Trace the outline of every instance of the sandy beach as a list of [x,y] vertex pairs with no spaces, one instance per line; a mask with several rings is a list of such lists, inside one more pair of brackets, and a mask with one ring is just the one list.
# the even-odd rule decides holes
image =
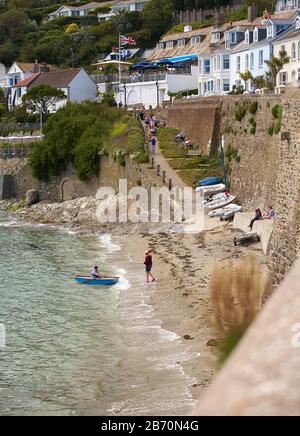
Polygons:
[[235,247],[233,243],[232,223],[220,224],[215,223],[216,227],[199,234],[154,234],[130,236],[126,240],[126,250],[131,253],[136,263],[140,263],[142,270],[144,251],[148,248],[152,250],[154,261],[154,274],[157,279],[156,284],[149,284],[149,289],[156,288],[151,300],[155,312],[162,321],[162,328],[177,334],[193,355],[197,356],[183,363],[184,370],[193,381],[189,388],[192,397],[196,400],[200,398],[204,391],[211,383],[218,369],[217,358],[217,351],[215,344],[217,338],[213,325],[213,310],[210,299],[209,282],[212,273],[217,264],[230,258],[238,260],[253,254],[262,265],[266,265],[266,260],[258,243],[246,247]]

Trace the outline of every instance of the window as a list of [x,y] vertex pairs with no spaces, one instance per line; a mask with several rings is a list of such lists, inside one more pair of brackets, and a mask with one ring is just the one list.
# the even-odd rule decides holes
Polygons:
[[21,98],[21,88],[19,87],[17,91],[17,97],[20,98]]
[[199,71],[201,75],[202,73],[202,62],[200,58],[198,62],[199,62]]
[[241,71],[241,57],[239,56],[237,56],[236,63],[237,64],[236,67],[236,71],[239,72]]
[[271,25],[267,27],[267,38],[273,38],[274,30],[273,25]]
[[257,28],[254,30],[254,35],[253,33],[254,37],[254,42],[258,42],[259,38],[259,32]]
[[253,70],[254,68],[254,53],[251,53],[250,60],[250,69]]
[[237,34],[235,33],[231,33],[230,36],[230,40],[231,44],[236,44],[237,40]]
[[221,36],[219,32],[215,33],[214,32],[212,36],[213,42],[218,42],[220,40]]
[[261,50],[259,52],[259,66],[261,69],[264,65],[264,52],[265,51]]
[[300,81],[300,68],[298,68],[297,76],[297,80]]
[[184,47],[186,42],[185,39],[179,39],[178,42],[178,47]]
[[246,70],[249,70],[249,56],[247,53],[245,61]]
[[300,60],[300,41],[298,44],[298,60]]
[[211,68],[210,64],[210,60],[208,59],[207,58],[204,62],[204,74],[210,74],[210,70]]
[[295,28],[298,29],[300,29],[300,19],[298,19],[295,24]]
[[174,46],[174,42],[173,41],[169,41],[167,42],[166,43],[166,49],[172,49]]
[[281,74],[280,72],[279,79],[279,85],[282,86],[286,86],[288,82],[288,76],[287,72],[282,72]]
[[157,50],[163,50],[164,48],[164,43],[158,43],[157,46]]
[[249,31],[246,31],[245,36],[245,44],[249,45],[250,41],[250,35]]
[[229,92],[230,90],[230,80],[228,79],[224,79],[223,82],[223,92]]
[[191,44],[194,45],[201,43],[201,37],[199,36],[195,36],[191,38]]
[[221,62],[221,58],[219,54],[217,57],[217,71],[220,71]]
[[223,70],[229,70],[230,68],[230,59],[229,55],[223,55]]
[[294,42],[292,45],[292,60],[296,60],[297,55],[296,50],[296,45]]

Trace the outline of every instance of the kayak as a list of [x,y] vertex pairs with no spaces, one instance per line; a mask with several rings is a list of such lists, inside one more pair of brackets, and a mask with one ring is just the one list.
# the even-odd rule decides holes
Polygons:
[[209,186],[214,185],[221,184],[222,180],[220,177],[216,176],[212,177],[209,177],[198,181],[198,186]]
[[213,210],[222,208],[232,203],[237,198],[233,195],[228,195],[227,197],[221,198],[216,201],[211,202],[204,205],[205,210],[209,211],[213,211]]
[[97,279],[94,279],[90,277],[80,277],[79,276],[75,277],[75,279],[79,284],[94,285],[100,286],[98,285],[107,286],[111,286],[117,284],[119,281],[119,277],[105,277]]

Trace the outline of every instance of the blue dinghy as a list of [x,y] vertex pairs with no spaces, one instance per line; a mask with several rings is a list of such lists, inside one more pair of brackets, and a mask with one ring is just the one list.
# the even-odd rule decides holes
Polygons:
[[79,276],[75,277],[75,279],[79,284],[92,285],[100,286],[98,285],[107,286],[111,286],[117,284],[119,281],[119,277],[105,277],[97,279],[94,279],[90,277],[80,277]]
[[211,186],[219,184],[223,181],[222,180],[220,177],[216,176],[212,177],[209,177],[198,181],[198,186]]

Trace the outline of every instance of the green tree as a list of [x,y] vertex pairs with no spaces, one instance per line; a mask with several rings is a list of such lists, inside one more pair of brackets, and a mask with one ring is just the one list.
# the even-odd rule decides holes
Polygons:
[[27,31],[29,30],[30,22],[27,16],[24,12],[17,10],[12,9],[0,15],[0,43],[3,43],[9,41],[13,43],[18,44],[22,42]]
[[50,106],[58,101],[66,99],[66,95],[62,90],[52,87],[49,85],[45,85],[41,84],[29,90],[23,97],[23,102],[28,108],[36,111],[41,112],[46,115]]
[[253,82],[253,78],[252,73],[248,70],[243,73],[240,73],[240,78],[244,81],[245,85],[245,89],[246,89],[246,85],[248,81],[251,81],[251,83]]
[[280,71],[283,69],[284,65],[288,64],[290,62],[290,58],[285,50],[281,50],[279,54],[279,57],[274,57],[276,56],[272,55],[270,60],[265,61],[266,64],[269,68],[268,76],[269,76],[272,82],[273,87],[276,87],[277,83],[277,77]]

